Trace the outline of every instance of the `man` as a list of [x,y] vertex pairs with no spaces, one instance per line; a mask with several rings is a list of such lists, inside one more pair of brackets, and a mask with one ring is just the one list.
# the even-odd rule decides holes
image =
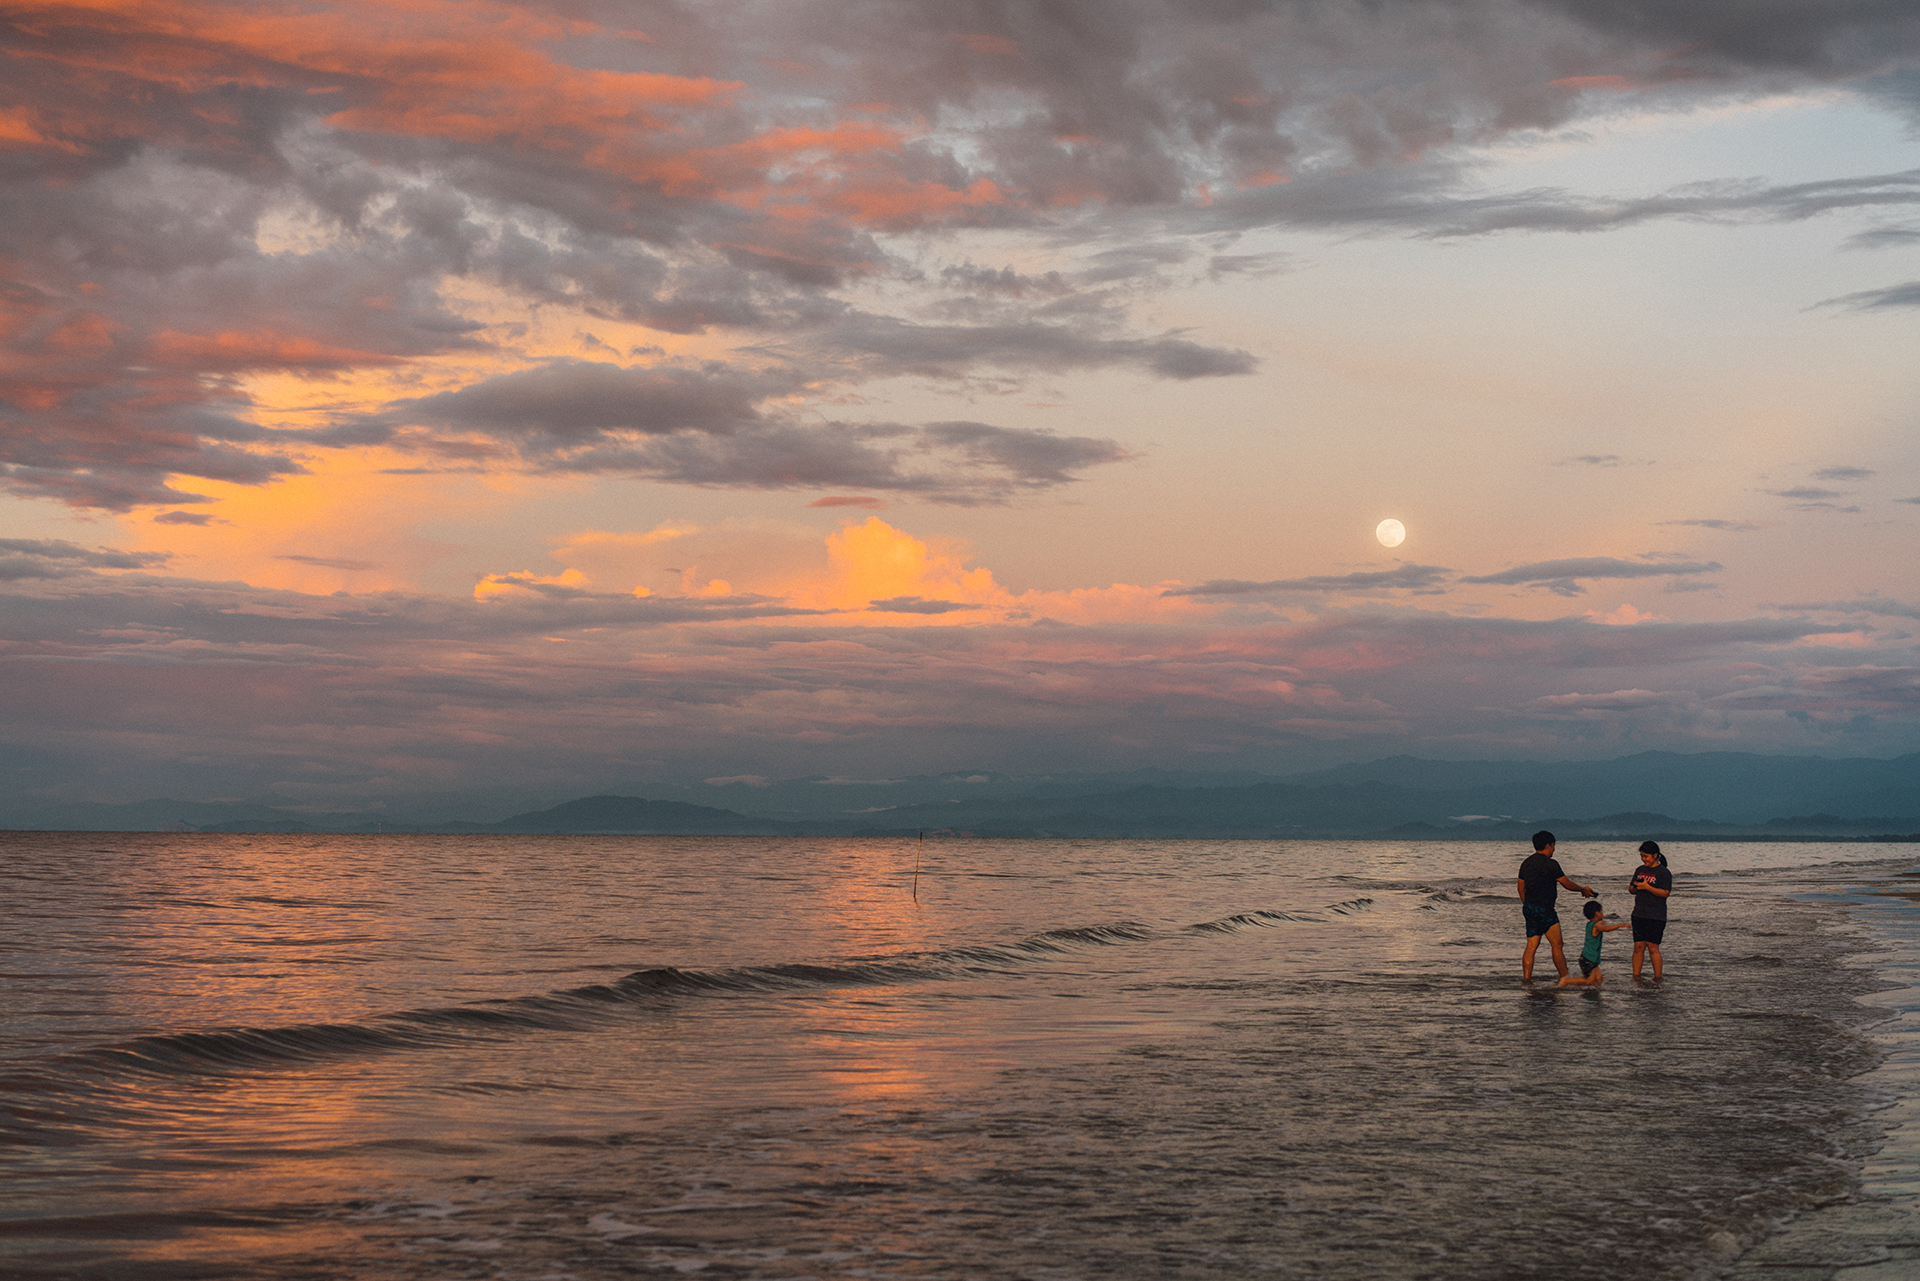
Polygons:
[[1535,954],[1540,938],[1544,936],[1549,943],[1553,962],[1560,978],[1568,978],[1569,970],[1564,957],[1561,931],[1555,905],[1559,886],[1563,885],[1587,898],[1594,898],[1596,891],[1567,877],[1554,857],[1555,839],[1553,832],[1542,830],[1532,836],[1533,854],[1523,862],[1519,870],[1517,889],[1522,902],[1527,936],[1522,965],[1524,981],[1530,982]]

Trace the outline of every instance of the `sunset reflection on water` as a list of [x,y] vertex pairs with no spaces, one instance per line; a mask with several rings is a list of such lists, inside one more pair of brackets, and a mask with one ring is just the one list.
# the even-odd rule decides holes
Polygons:
[[[0,1175],[15,1198],[0,1237],[0,1271],[25,1278],[269,1277],[448,1276],[496,1252],[522,1270],[623,1276],[642,1255],[665,1266],[778,1255],[802,1240],[834,1271],[848,1198],[877,1194],[937,1238],[945,1215],[1022,1215],[1029,1200],[1123,1176],[1122,1201],[1166,1192],[1135,1160],[1226,1162],[1234,1187],[1261,1188],[1264,1165],[1237,1166],[1240,1136],[1264,1134],[1371,1187],[1370,1127],[1396,1127],[1401,1092],[1413,1108],[1395,1160],[1422,1149],[1424,1126],[1466,1126],[1457,1141],[1499,1145],[1508,1108],[1557,1074],[1571,1040],[1540,1035],[1563,1015],[1630,1020],[1683,1070],[1713,1079],[1724,1030],[1685,1050],[1658,999],[1518,990],[1509,851],[1489,846],[1359,846],[1343,843],[929,840],[913,900],[913,842],[852,839],[127,836],[6,836],[13,882],[1,935],[14,1010],[0,1041],[8,1098]],[[1738,852],[1693,850],[1676,881],[1688,912],[1669,966],[1685,975],[1702,949],[1748,948],[1754,921],[1798,921],[1798,948],[1820,948],[1819,909],[1780,902],[1765,875],[1702,877],[1697,865]],[[1780,1000],[1798,1010],[1847,979],[1833,967],[1780,973]],[[1599,845],[1562,854],[1585,877],[1618,851]],[[1595,1043],[1603,1081],[1620,1042]],[[1808,1032],[1805,1055],[1846,1054]],[[1329,1123],[1359,1146],[1323,1146]]]

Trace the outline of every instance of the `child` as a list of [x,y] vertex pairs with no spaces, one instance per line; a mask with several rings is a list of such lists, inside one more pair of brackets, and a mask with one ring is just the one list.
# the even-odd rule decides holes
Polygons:
[[1560,978],[1560,985],[1600,985],[1604,980],[1600,962],[1603,933],[1628,928],[1629,922],[1622,921],[1607,925],[1600,902],[1594,898],[1583,905],[1587,922],[1584,945],[1578,960],[1583,977],[1575,978],[1570,975]]

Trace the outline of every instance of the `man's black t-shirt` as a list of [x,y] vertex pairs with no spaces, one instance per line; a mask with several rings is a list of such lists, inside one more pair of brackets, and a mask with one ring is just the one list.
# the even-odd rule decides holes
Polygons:
[[1535,852],[1521,864],[1518,877],[1525,883],[1524,903],[1552,908],[1557,902],[1558,882],[1564,873],[1557,861],[1544,852]]
[[1641,890],[1642,884],[1649,883],[1656,888],[1670,891],[1672,886],[1672,874],[1666,866],[1647,867],[1643,866],[1636,870],[1633,883],[1635,901],[1631,914],[1639,918],[1665,920],[1668,916],[1666,897]]

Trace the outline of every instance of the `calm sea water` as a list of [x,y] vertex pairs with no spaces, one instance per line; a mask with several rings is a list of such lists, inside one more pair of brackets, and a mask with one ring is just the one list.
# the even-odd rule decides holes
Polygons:
[[[1525,851],[1481,843],[940,840],[926,844],[915,896],[913,844],[872,839],[8,834],[0,836],[0,1274],[10,1278],[284,1278],[941,1277],[1686,1278],[1724,1275],[1748,1249],[1818,1207],[1911,1197],[1920,1150],[1902,1136],[1915,1075],[1916,862],[1900,846],[1677,845],[1665,982],[1634,984],[1625,932],[1608,936],[1608,983],[1598,992],[1519,983],[1514,869]],[[1622,913],[1635,856],[1628,844],[1562,846],[1561,862]]]

